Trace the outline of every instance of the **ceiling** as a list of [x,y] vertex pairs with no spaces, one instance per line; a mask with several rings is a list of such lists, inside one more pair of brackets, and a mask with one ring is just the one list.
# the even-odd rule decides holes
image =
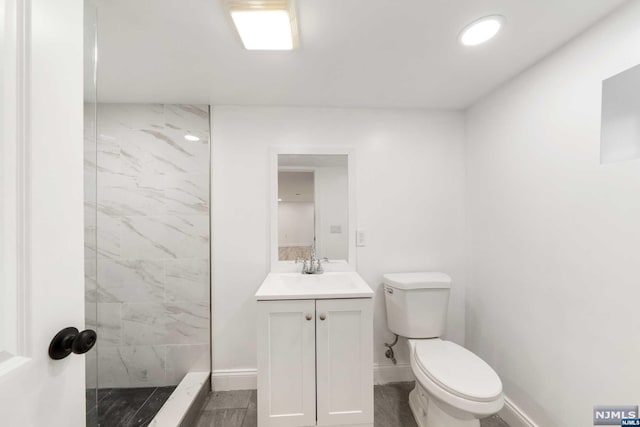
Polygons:
[[[299,0],[297,5],[302,47],[294,51],[245,51],[232,27],[222,0],[102,0],[98,2],[99,50],[98,86],[100,102],[138,102],[201,103],[217,105],[271,105],[463,109],[575,36],[622,4],[624,0]],[[471,21],[488,14],[503,14],[507,20],[504,30],[492,41],[477,47],[463,47],[456,42],[459,31]]]

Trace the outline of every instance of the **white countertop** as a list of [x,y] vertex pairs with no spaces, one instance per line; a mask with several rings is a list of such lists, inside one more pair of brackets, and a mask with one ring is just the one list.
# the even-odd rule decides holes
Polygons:
[[265,279],[255,295],[257,300],[325,299],[354,298],[373,298],[374,292],[357,272],[326,272],[322,274],[309,275],[298,273],[270,273]]

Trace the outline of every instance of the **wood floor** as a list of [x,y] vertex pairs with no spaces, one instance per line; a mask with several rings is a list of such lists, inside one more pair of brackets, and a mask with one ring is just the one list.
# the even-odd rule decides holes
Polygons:
[[[245,390],[243,391],[214,392],[208,398],[204,406],[196,427],[257,427],[256,390]],[[408,404],[408,396],[414,385],[412,381],[411,383],[398,383],[374,387],[375,427],[417,427]],[[481,421],[481,427],[510,427],[496,415],[485,419]]]

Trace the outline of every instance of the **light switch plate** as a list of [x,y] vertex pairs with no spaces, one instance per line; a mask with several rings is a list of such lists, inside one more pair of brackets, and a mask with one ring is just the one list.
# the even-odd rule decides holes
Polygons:
[[356,233],[356,246],[361,247],[365,246],[365,232],[362,230],[357,230]]

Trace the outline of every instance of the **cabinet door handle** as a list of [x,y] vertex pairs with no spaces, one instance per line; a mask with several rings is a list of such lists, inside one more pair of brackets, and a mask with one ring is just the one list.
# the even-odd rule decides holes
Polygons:
[[309,313],[307,313],[305,317],[307,321],[313,320],[312,319],[312,315]]
[[326,318],[327,317],[326,314],[322,313],[321,315],[320,313],[320,317],[319,315],[321,321],[324,321]]

